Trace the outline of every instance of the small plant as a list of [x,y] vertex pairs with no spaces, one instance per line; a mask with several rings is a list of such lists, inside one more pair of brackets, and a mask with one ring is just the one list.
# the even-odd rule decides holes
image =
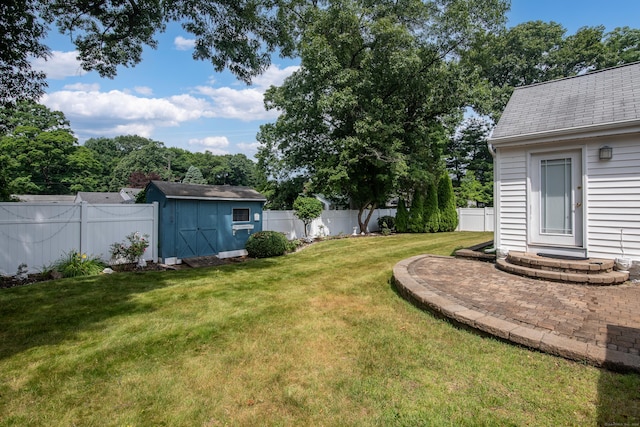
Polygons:
[[75,250],[73,250],[66,254],[54,264],[54,270],[60,273],[64,278],[72,277],[97,275],[101,273],[105,266],[105,265],[98,257],[89,257],[85,254],[81,254]]
[[253,258],[264,258],[284,255],[290,247],[286,238],[282,233],[274,231],[262,231],[252,234],[247,241],[245,247],[249,256]]
[[124,260],[130,263],[140,263],[141,258],[149,245],[149,234],[142,235],[137,231],[126,236],[126,242],[115,243],[111,245],[111,259],[117,263]]
[[287,241],[287,252],[293,252],[303,245],[303,241],[300,239],[292,239],[294,240]]
[[377,222],[379,228],[384,235],[384,230],[386,229],[390,232],[394,230],[395,228],[395,217],[386,215],[378,218]]

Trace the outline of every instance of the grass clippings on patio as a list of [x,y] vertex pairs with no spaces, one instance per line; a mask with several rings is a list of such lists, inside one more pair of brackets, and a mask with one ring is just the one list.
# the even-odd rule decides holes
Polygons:
[[449,254],[456,248],[488,240],[490,233],[443,233],[325,241],[288,256],[209,268],[161,272],[125,273],[81,279],[67,279],[0,290],[0,425],[220,426],[225,425],[435,425],[592,425],[639,421],[640,375],[617,374],[524,349],[462,330],[419,310],[398,296],[389,282],[394,263],[420,253]]

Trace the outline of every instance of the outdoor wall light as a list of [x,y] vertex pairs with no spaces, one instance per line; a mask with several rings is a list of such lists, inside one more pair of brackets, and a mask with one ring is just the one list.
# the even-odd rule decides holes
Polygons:
[[608,146],[604,146],[599,149],[599,159],[602,160],[611,160],[612,158],[612,148]]

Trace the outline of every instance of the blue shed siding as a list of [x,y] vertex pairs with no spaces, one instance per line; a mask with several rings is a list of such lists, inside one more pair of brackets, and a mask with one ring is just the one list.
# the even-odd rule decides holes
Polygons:
[[[223,252],[243,250],[249,235],[262,230],[262,213],[263,201],[226,201],[183,199],[167,198],[165,194],[152,184],[147,187],[146,198],[148,202],[158,201],[159,205],[159,257],[165,261],[169,258],[184,258],[213,255]],[[249,221],[233,221],[233,209],[249,209]]]

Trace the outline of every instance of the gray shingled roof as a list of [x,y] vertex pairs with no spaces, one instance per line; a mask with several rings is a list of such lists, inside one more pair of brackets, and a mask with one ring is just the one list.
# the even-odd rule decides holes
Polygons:
[[176,198],[208,200],[227,200],[250,201],[266,201],[267,199],[261,194],[252,188],[240,186],[220,185],[207,185],[189,184],[159,181],[151,181],[168,198]]
[[506,138],[513,139],[530,137],[536,134],[547,135],[572,129],[587,129],[640,120],[640,62],[574,77],[522,87],[515,89],[490,139],[494,143]]
[[78,192],[76,197],[76,201],[85,201],[90,204],[120,204],[125,202],[120,193],[118,192]]

